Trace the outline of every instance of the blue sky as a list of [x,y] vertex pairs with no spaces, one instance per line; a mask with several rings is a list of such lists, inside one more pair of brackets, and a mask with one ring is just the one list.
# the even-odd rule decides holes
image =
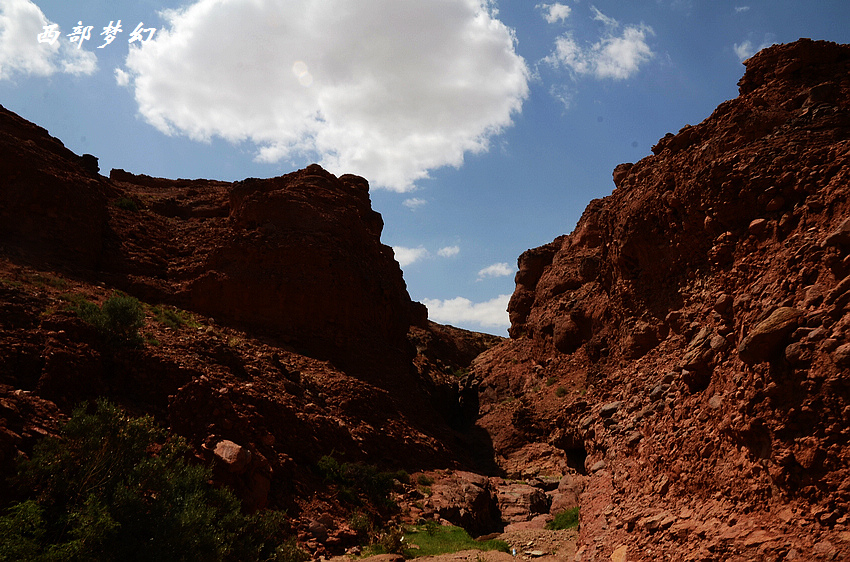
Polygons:
[[[357,173],[370,180],[373,205],[384,217],[383,243],[394,247],[412,298],[427,304],[432,320],[505,336],[508,323],[506,308],[519,254],[571,231],[589,201],[610,194],[615,165],[640,160],[664,134],[704,120],[720,102],[736,97],[744,60],[763,47],[804,37],[850,43],[850,3],[845,0],[695,1],[679,0],[530,2],[526,0],[78,0],[0,0],[0,104],[45,128],[75,152],[98,155],[102,174],[114,168],[163,177],[234,180],[281,175],[318,161],[334,173]],[[71,42],[77,22],[92,27],[88,41]],[[120,20],[122,30],[106,45],[104,28]],[[136,26],[157,31],[128,43]],[[44,26],[61,33],[52,44]]]

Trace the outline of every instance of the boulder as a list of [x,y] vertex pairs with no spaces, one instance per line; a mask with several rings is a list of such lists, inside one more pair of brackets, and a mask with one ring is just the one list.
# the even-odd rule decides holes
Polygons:
[[507,524],[524,521],[529,521],[536,516],[549,512],[549,497],[539,488],[522,483],[504,483],[497,487],[498,504],[503,522]]
[[785,338],[795,330],[803,313],[793,307],[780,307],[755,326],[744,339],[738,347],[738,355],[744,363],[751,365],[772,360],[783,345]]
[[229,472],[239,474],[244,473],[251,461],[252,456],[250,451],[243,447],[229,440],[222,440],[217,443],[214,452],[216,459],[221,463],[226,466]]

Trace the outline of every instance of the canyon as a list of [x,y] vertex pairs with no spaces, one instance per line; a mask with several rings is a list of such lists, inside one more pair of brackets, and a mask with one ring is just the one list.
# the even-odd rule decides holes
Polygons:
[[[370,207],[368,180],[352,175],[335,176],[316,165],[276,178],[230,182],[157,178],[116,170],[101,176],[95,156],[74,154],[43,129],[2,108],[0,114],[0,476],[9,476],[42,436],[55,434],[76,404],[105,396],[133,415],[147,414],[190,443],[198,462],[212,466],[214,482],[233,488],[246,510],[285,509],[299,542],[315,558],[339,555],[359,544],[351,507],[315,468],[327,456],[411,475],[393,492],[397,509],[385,524],[433,519],[462,526],[474,535],[540,533],[558,512],[580,507],[580,528],[573,545],[519,548],[521,557],[577,561],[841,560],[850,558],[850,400],[850,46],[803,39],[765,49],[747,61],[737,98],[723,103],[706,120],[660,139],[648,157],[613,170],[613,193],[589,203],[573,232],[519,255],[515,289],[509,305],[510,339],[431,323],[424,306],[411,300],[391,249],[381,243],[382,217]],[[72,303],[102,303],[115,294],[129,294],[145,304],[142,346],[115,348],[78,316]],[[3,478],[0,499],[11,494]]]

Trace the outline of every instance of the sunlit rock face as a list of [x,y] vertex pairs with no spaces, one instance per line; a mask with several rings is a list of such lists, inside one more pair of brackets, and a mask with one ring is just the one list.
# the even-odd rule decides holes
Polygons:
[[567,471],[586,482],[581,501],[581,559],[607,558],[624,546],[629,560],[711,560],[736,555],[765,559],[850,556],[844,536],[850,497],[842,484],[850,477],[847,460],[848,387],[845,380],[850,346],[850,246],[847,235],[850,199],[850,46],[804,40],[767,49],[747,60],[738,98],[723,103],[705,121],[661,138],[649,158],[615,168],[613,194],[590,203],[573,232],[519,256],[515,291],[509,305],[511,340],[478,356],[473,372],[481,381],[481,425],[491,434],[497,459],[510,475]]

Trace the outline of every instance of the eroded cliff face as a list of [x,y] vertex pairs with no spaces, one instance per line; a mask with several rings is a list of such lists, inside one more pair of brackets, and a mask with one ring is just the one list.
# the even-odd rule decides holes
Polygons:
[[574,472],[584,476],[580,560],[606,560],[617,549],[631,560],[839,559],[850,556],[850,477],[848,376],[850,361],[850,46],[802,40],[768,49],[747,60],[738,98],[724,103],[703,122],[662,138],[647,159],[615,168],[613,194],[589,204],[573,233],[522,254],[510,308],[512,339],[477,358],[473,372],[481,380],[482,426],[492,435],[499,464],[511,475]]
[[[215,467],[215,480],[233,486],[247,509],[287,508],[302,539],[316,552],[356,545],[359,537],[343,524],[350,514],[314,470],[324,454],[389,469],[430,469],[471,463],[462,429],[478,402],[461,405],[462,385],[452,373],[466,367],[477,353],[501,339],[427,323],[425,306],[411,301],[392,250],[380,242],[383,220],[371,207],[366,179],[350,175],[336,177],[316,165],[281,177],[233,182],[163,179],[113,170],[109,178],[100,175],[94,156],[77,157],[41,128],[0,107],[0,373],[0,497],[5,508],[5,477],[13,472],[16,455],[29,453],[38,437],[54,432],[76,404],[105,395],[133,414],[149,413],[170,430],[187,438],[200,458]],[[114,347],[71,309],[82,300],[101,304],[120,289],[145,303],[144,344],[135,348]],[[341,536],[309,532],[311,522],[323,513]]]

